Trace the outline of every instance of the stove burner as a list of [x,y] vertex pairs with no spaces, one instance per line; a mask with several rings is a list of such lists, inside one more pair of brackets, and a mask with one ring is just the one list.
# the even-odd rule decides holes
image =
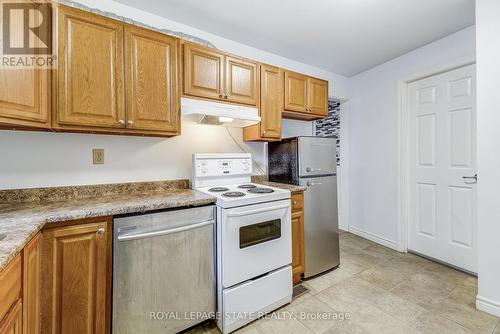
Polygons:
[[213,187],[215,188],[210,188],[209,191],[212,192],[221,192],[228,191],[229,189],[225,187]]
[[274,190],[269,188],[260,188],[256,187],[248,190],[249,193],[261,194],[272,193],[274,192]]
[[239,185],[238,188],[243,189],[252,189],[257,188],[257,186],[250,184],[246,184],[242,185]]
[[238,197],[242,197],[246,195],[242,192],[237,191],[233,191],[231,192],[227,192],[222,194],[222,196],[227,197],[232,197],[230,198]]

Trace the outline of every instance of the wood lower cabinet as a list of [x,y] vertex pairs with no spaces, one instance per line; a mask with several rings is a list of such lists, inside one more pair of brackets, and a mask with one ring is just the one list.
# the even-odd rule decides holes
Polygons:
[[40,313],[41,273],[40,269],[41,263],[41,234],[39,233],[24,247],[23,254],[23,313],[23,334],[40,334]]
[[84,333],[108,333],[110,328],[111,272],[111,218],[77,221],[72,225],[60,227],[50,227],[43,231],[42,264],[42,314],[41,333],[47,334]]
[[289,71],[285,71],[284,79],[285,93],[285,97],[283,117],[293,119],[312,120],[324,118],[328,116],[328,82],[324,80],[318,79],[301,74]]
[[260,70],[260,111],[261,123],[245,128],[243,132],[243,139],[246,141],[269,141],[281,139],[282,114],[283,106],[283,71],[279,68],[267,65],[261,65]]
[[292,205],[292,219],[291,217],[292,225],[292,266],[293,280],[294,284],[300,283],[301,279],[301,275],[305,272],[305,260],[304,227],[303,196],[303,192],[294,192],[291,197]]
[[64,6],[60,6],[58,10],[58,67],[57,72],[58,88],[57,111],[55,119],[55,127],[60,128],[67,126],[101,128],[123,128],[125,117],[124,94],[123,35],[123,24],[98,15]]
[[[8,318],[13,306],[21,299],[22,285],[22,256],[18,254],[0,273],[0,323],[2,328],[6,318]],[[0,331],[2,334],[5,332]]]
[[19,299],[12,308],[0,324],[0,334],[22,334],[23,332],[22,324],[23,320],[23,312],[22,308],[23,308],[21,299]]
[[140,130],[166,132],[173,134],[180,134],[180,118],[177,69],[178,64],[177,59],[179,41],[175,38],[170,37],[163,34],[132,26],[126,26],[125,31],[126,59],[126,106],[127,128]]

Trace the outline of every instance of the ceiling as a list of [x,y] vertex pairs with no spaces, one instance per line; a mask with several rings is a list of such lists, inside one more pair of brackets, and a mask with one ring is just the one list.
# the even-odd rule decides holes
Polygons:
[[245,44],[346,76],[352,76],[429,43],[474,24],[474,0],[250,0],[115,0],[121,3]]

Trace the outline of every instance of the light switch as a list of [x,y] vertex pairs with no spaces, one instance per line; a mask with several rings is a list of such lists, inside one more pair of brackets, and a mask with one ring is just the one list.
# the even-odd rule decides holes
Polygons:
[[100,164],[104,164],[104,149],[94,149],[92,150],[93,154],[93,164],[96,165]]

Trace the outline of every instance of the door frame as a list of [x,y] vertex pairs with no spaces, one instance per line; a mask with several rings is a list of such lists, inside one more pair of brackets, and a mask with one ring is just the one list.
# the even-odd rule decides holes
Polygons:
[[476,60],[476,56],[469,56],[456,59],[445,65],[439,65],[430,68],[399,79],[397,83],[398,107],[398,153],[398,214],[399,218],[397,236],[398,234],[397,247],[400,252],[408,252],[408,247],[410,214],[409,191],[409,167],[410,169],[409,160],[410,156],[409,152],[410,136],[410,119],[409,115],[410,109],[408,105],[408,86],[413,82],[453,70],[475,64]]

